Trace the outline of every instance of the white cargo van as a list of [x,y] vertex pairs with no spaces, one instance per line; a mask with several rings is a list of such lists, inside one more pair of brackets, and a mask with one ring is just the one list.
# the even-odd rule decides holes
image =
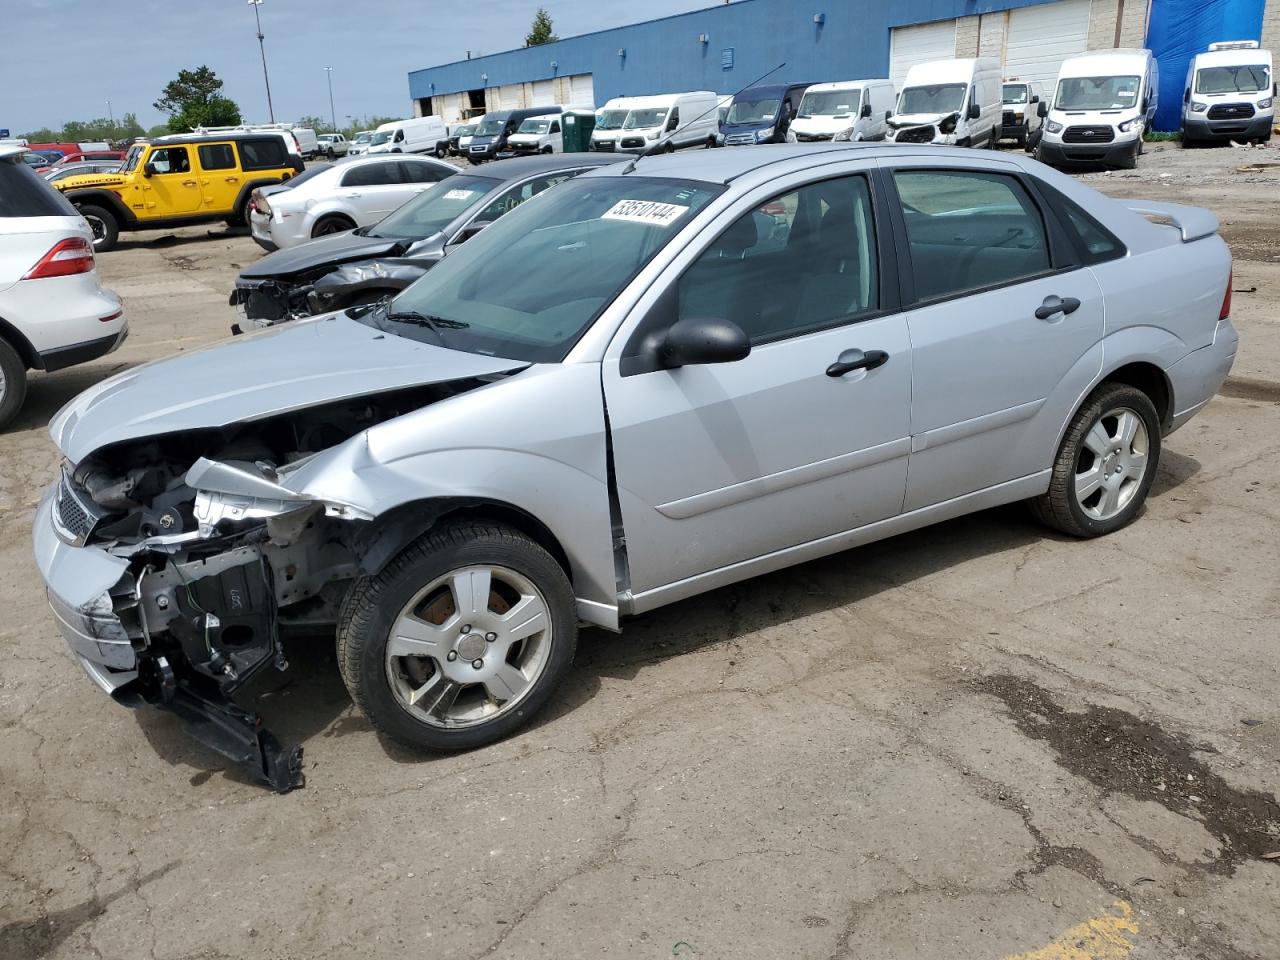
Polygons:
[[622,97],[609,100],[596,111],[596,123],[591,136],[590,150],[595,151],[612,151],[616,149],[619,137],[632,105],[642,98],[630,97]]
[[813,84],[806,89],[799,103],[797,115],[792,121],[786,135],[787,142],[829,141],[835,139],[854,141],[883,141],[887,130],[886,121],[893,109],[895,97],[892,81],[885,79],[871,79]]
[[1003,81],[1003,112],[1000,133],[1002,139],[1013,139],[1019,147],[1030,150],[1036,145],[1043,122],[1038,113],[1039,94],[1033,85],[1016,77],[1006,77]]
[[717,146],[719,96],[709,90],[634,98],[628,115],[619,133],[618,150],[640,153],[653,147],[660,140],[665,141],[662,149],[669,152],[687,146]]
[[563,141],[561,126],[561,116],[557,114],[528,117],[521,121],[515,132],[508,137],[506,153],[516,156],[536,154],[548,154],[562,151]]
[[307,160],[312,159],[319,155],[321,151],[319,141],[314,129],[300,126],[294,126],[290,129],[299,146],[300,156]]
[[1182,146],[1187,147],[1206,142],[1243,141],[1270,141],[1275,120],[1276,83],[1273,77],[1271,52],[1259,49],[1258,41],[1227,41],[1210,44],[1208,52],[1195,55],[1189,66],[1183,99],[1182,120]]
[[1149,49],[1117,49],[1072,57],[1063,62],[1051,104],[1041,103],[1038,110],[1045,121],[1035,155],[1038,160],[1059,167],[1081,164],[1110,166],[1133,170],[1142,149],[1144,131],[1149,129],[1157,108],[1158,88],[1158,64]]
[[431,153],[442,158],[448,154],[448,128],[440,117],[431,116],[393,121],[379,125],[370,141],[367,153]]
[[999,139],[1002,116],[1001,64],[991,58],[965,58],[935,61],[912,66],[908,72],[893,115],[889,118],[887,139],[899,143],[930,143],[993,148]]

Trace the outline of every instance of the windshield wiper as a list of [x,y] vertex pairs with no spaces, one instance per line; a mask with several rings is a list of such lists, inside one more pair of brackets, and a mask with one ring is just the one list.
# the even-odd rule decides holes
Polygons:
[[386,313],[385,318],[389,320],[405,322],[436,329],[463,329],[471,327],[469,323],[431,315],[427,315],[414,311],[396,311]]

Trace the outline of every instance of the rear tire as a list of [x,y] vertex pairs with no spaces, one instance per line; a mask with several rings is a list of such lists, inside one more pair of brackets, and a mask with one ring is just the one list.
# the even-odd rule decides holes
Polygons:
[[6,427],[14,418],[20,410],[24,401],[27,387],[26,368],[20,356],[6,340],[0,338],[0,429]]
[[434,151],[434,156],[439,159],[445,159],[448,155],[448,149],[446,145],[437,144],[437,145]]
[[103,252],[113,249],[116,245],[119,233],[119,226],[115,215],[107,209],[93,205],[86,205],[76,208],[88,223],[93,233],[93,247],[95,252]]
[[576,602],[565,572],[544,548],[513,528],[488,522],[461,521],[442,524],[409,546],[378,575],[356,580],[344,601],[337,631],[337,656],[342,676],[357,706],[381,732],[407,745],[436,751],[472,749],[502,739],[527,723],[548,701],[571,667],[577,640]]
[[338,215],[330,215],[321,218],[313,227],[311,233],[312,238],[334,234],[354,229],[355,224],[345,217]]
[[1160,419],[1152,402],[1145,393],[1129,385],[1107,382],[1096,388],[1070,422],[1054,462],[1048,492],[1028,502],[1041,523],[1073,537],[1090,538],[1106,535],[1129,524],[1141,509],[1158,468],[1161,445]]

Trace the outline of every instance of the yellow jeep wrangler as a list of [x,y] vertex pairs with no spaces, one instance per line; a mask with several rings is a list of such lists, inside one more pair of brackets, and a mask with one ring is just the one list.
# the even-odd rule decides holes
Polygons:
[[222,220],[234,225],[246,223],[250,193],[256,188],[285,181],[303,170],[301,158],[287,152],[283,138],[273,133],[214,135],[197,134],[173,136],[132,145],[118,173],[76,175],[53,183],[76,207],[93,231],[95,251],[105,251],[115,246],[120,231],[171,227]]

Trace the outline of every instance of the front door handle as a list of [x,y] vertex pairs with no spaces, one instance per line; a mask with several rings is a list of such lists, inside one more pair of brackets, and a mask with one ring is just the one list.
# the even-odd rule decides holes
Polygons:
[[183,186],[193,187],[198,185],[196,180],[185,180],[181,182]]
[[349,192],[344,195],[348,198],[360,198],[362,193],[357,192]]
[[1036,319],[1047,320],[1059,313],[1069,315],[1080,307],[1080,300],[1071,297],[1063,298],[1053,295],[1045,297],[1040,307],[1035,310]]
[[826,375],[835,378],[840,377],[855,370],[862,369],[871,370],[883,365],[889,358],[889,354],[881,350],[871,350],[867,351],[851,350],[843,354],[847,359],[838,360],[826,368]]

